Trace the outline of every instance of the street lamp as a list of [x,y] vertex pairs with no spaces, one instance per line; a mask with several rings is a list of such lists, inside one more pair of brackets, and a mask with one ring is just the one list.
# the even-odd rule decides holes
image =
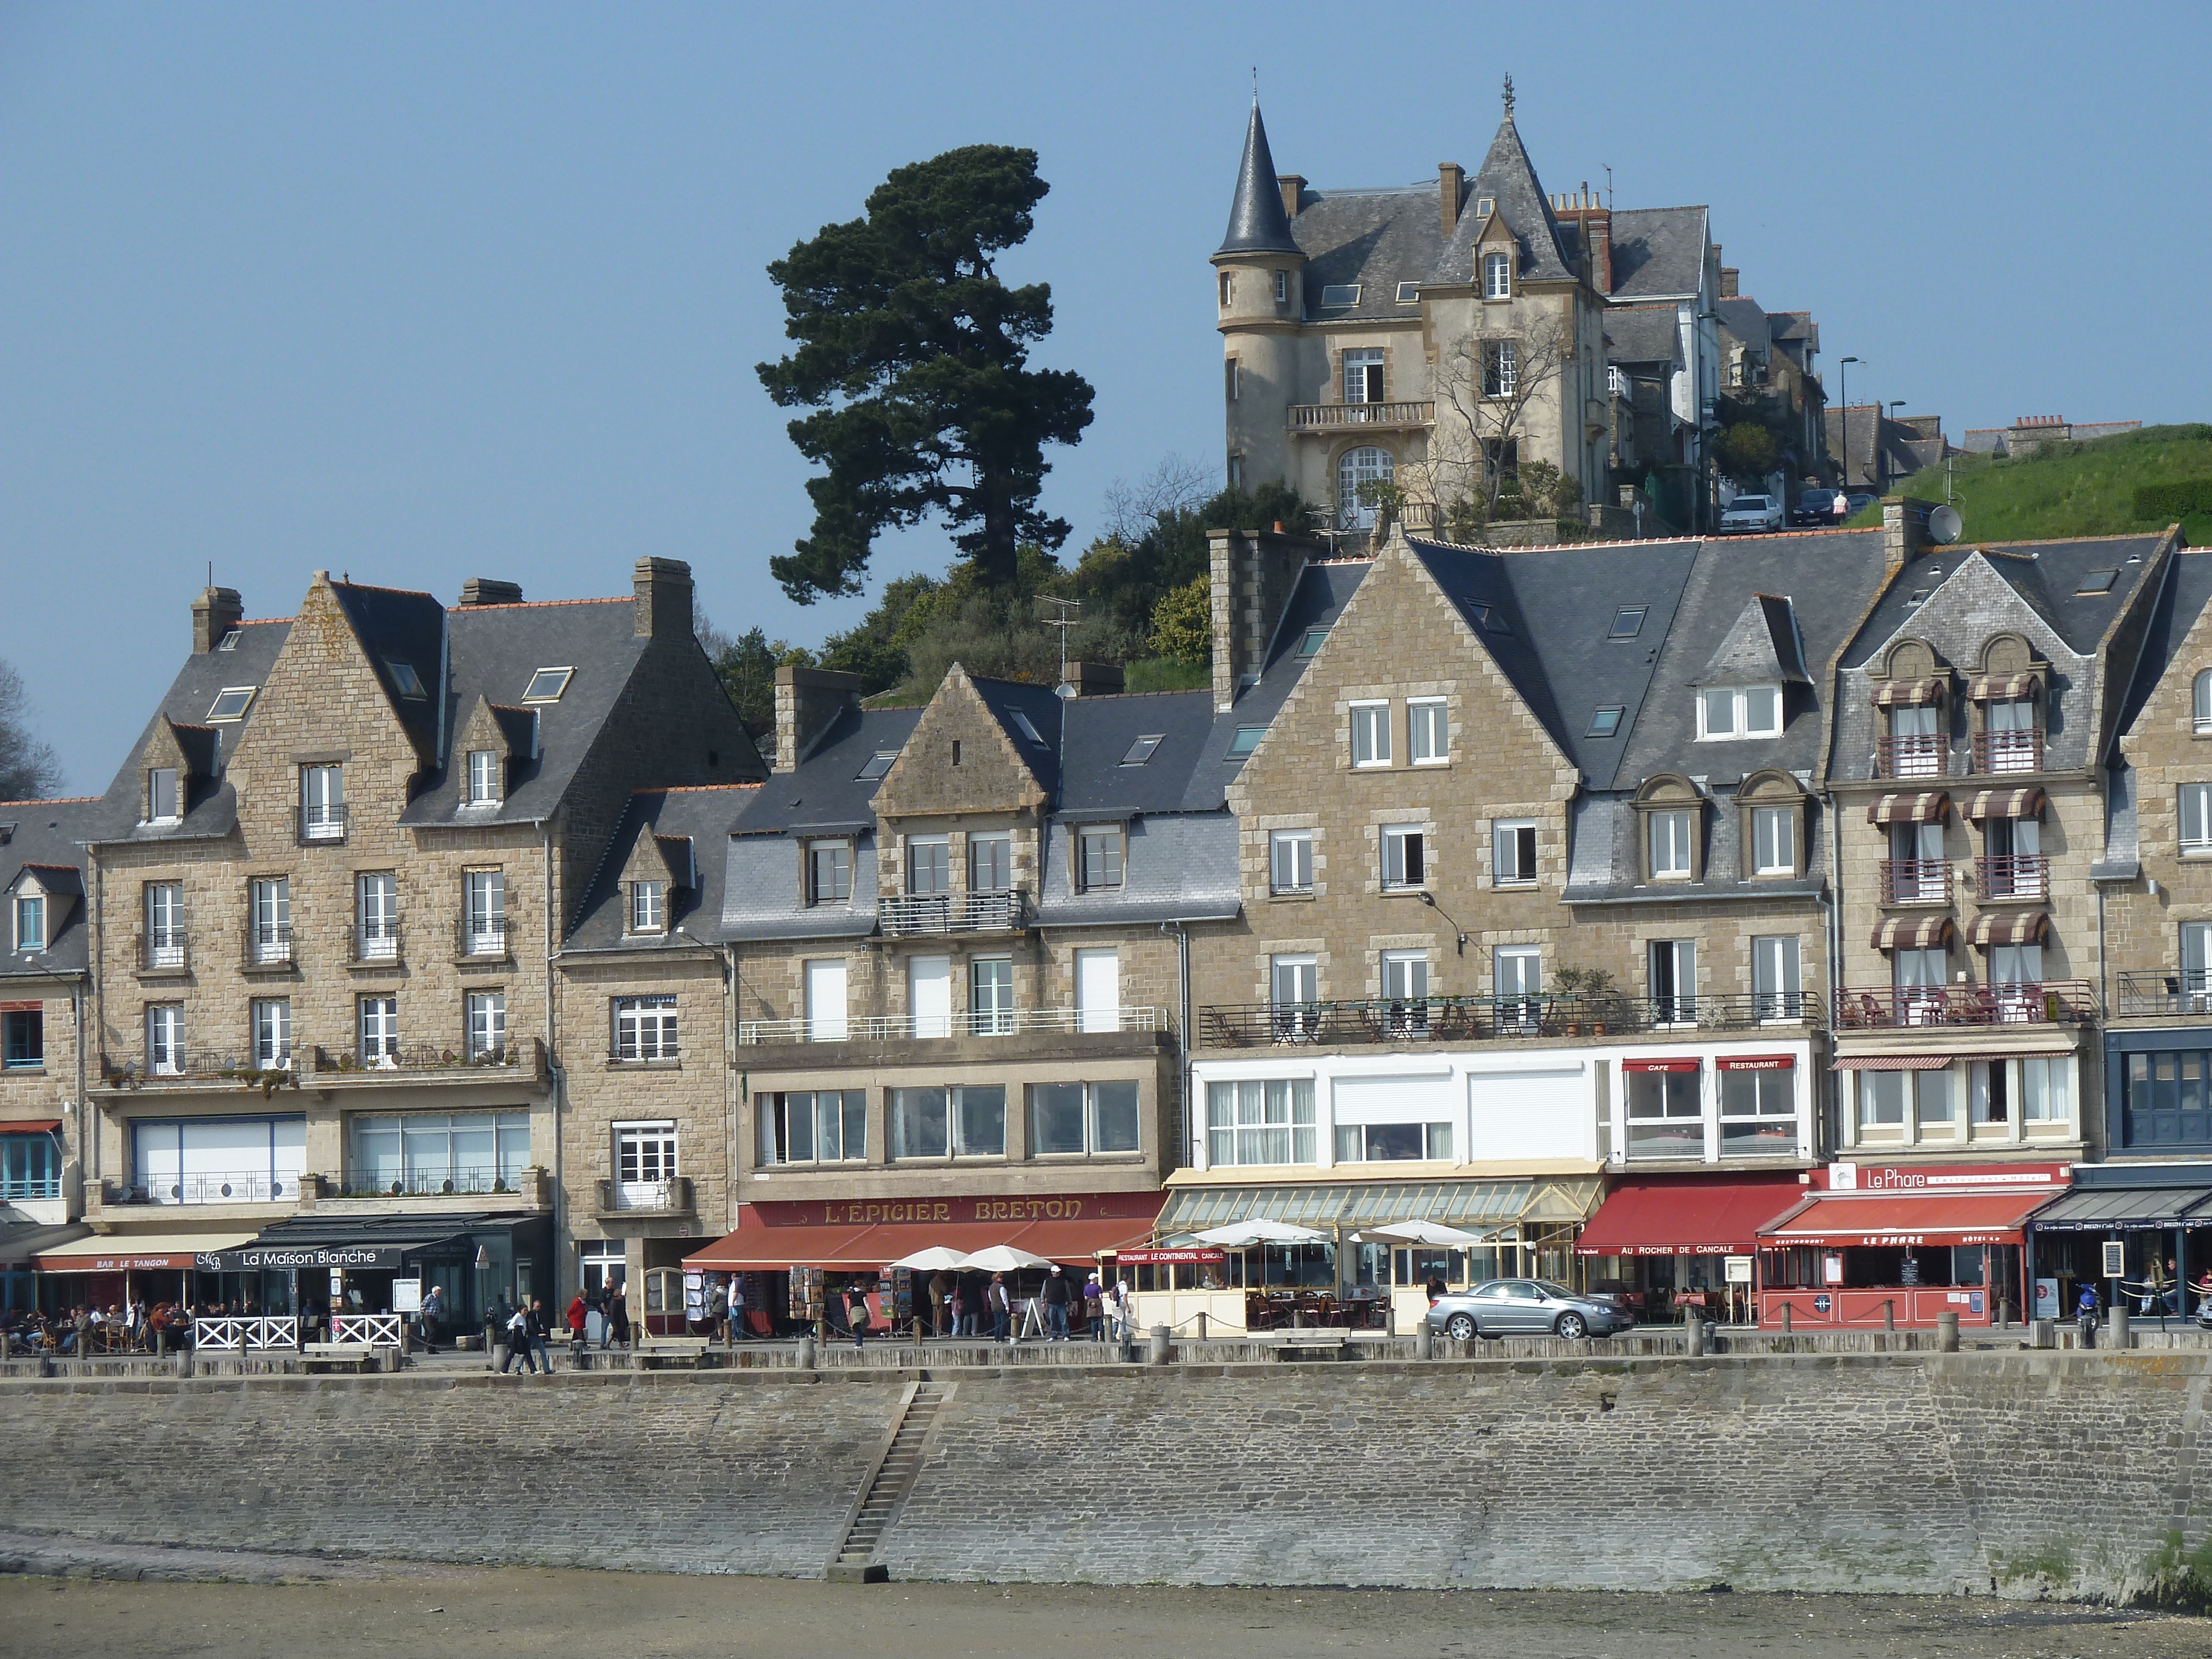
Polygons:
[[1848,365],[1862,361],[1857,356],[1844,356],[1839,361],[1839,388],[1843,415],[1842,434],[1844,481],[1846,488],[1850,481],[1848,386]]

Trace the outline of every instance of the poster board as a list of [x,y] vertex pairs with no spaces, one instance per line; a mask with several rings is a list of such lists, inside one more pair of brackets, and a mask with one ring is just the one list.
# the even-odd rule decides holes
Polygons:
[[395,1313],[411,1316],[420,1314],[423,1295],[422,1280],[419,1277],[412,1279],[395,1279],[392,1282],[392,1310]]

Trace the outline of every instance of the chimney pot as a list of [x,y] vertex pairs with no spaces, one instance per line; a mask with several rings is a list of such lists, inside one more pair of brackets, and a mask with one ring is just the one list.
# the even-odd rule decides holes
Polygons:
[[465,606],[520,604],[523,599],[522,589],[519,584],[491,578],[472,577],[465,580],[461,591],[459,603]]
[[194,654],[204,654],[213,649],[242,619],[243,605],[238,591],[226,587],[210,586],[197,598],[191,605]]
[[635,607],[635,635],[641,637],[684,639],[693,635],[693,582],[690,565],[683,561],[656,557],[637,559],[633,577]]
[[1739,268],[1723,266],[1720,274],[1720,298],[1739,298],[1739,287],[1740,271]]

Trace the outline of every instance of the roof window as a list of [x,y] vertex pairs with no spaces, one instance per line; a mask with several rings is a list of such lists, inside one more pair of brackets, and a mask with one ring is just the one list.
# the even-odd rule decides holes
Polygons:
[[1138,737],[1119,763],[1124,766],[1141,766],[1148,761],[1164,740],[1164,734],[1151,734]]
[[1235,759],[1248,756],[1255,750],[1268,728],[1265,726],[1240,726],[1237,730],[1227,751],[1227,758]]
[[386,659],[386,665],[400,695],[408,699],[422,699],[428,695],[415,668],[408,663]]
[[1310,658],[1318,653],[1326,640],[1330,630],[1328,626],[1307,629],[1300,642],[1297,653],[1301,658]]
[[230,652],[236,650],[242,638],[242,629],[232,629],[224,635],[215,647],[217,651]]
[[574,671],[573,667],[540,667],[533,675],[523,696],[525,703],[557,702],[562,696]]
[[1485,604],[1472,606],[1473,612],[1483,628],[1494,634],[1510,637],[1513,631],[1502,611],[1495,606]]
[[240,719],[249,706],[258,688],[252,686],[222,688],[209,710],[206,717],[209,721],[230,721]]
[[1022,735],[1033,744],[1040,747],[1046,747],[1045,741],[1026,714],[1021,710],[1016,709],[1010,712],[1011,720]]
[[1607,637],[1614,640],[1629,640],[1638,636],[1648,613],[1648,607],[1631,607],[1619,609]]
[[2117,568],[2104,568],[2087,572],[2081,579],[2075,591],[2077,596],[2098,595],[2110,592],[2118,574]]
[[1625,714],[1625,706],[1606,706],[1595,709],[1585,735],[1591,738],[1610,738],[1616,735]]
[[900,751],[893,750],[885,751],[880,750],[873,753],[857,775],[858,779],[863,781],[878,780],[884,776],[896,759]]
[[1419,301],[1419,284],[1416,282],[1401,282],[1397,286],[1396,301],[1399,304],[1414,304]]
[[1486,218],[1491,216],[1495,211],[1494,198],[1478,198],[1475,204],[1475,216],[1479,218]]
[[1356,307],[1359,301],[1362,284],[1332,284],[1324,286],[1322,292],[1321,303],[1323,307]]

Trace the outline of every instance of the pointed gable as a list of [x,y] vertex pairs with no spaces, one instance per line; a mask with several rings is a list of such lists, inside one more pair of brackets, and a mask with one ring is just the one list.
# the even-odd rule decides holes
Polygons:
[[1695,686],[1811,683],[1803,661],[1802,642],[1791,601],[1787,598],[1756,593],[1692,684]]
[[1050,750],[1030,740],[1012,716],[1019,713],[1044,738],[1033,716],[1003,697],[987,698],[984,684],[994,691],[1030,690],[976,681],[959,663],[954,663],[875,793],[874,811],[883,817],[975,811],[1041,810],[1051,799],[1045,780]]
[[[1439,266],[1439,281],[1463,283],[1474,281],[1478,245],[1500,235],[1509,235],[1517,256],[1516,281],[1572,280],[1575,272],[1561,243],[1560,228],[1510,113],[1501,123],[1468,194],[1472,210],[1463,216]],[[1493,204],[1490,216],[1480,216],[1480,204],[1486,199]]]
[[1299,251],[1291,230],[1256,97],[1253,105],[1227,228],[1216,257],[1259,253],[1296,255]]
[[347,616],[390,703],[427,766],[437,763],[441,711],[444,695],[446,612],[432,594],[342,583],[332,585],[333,595]]

